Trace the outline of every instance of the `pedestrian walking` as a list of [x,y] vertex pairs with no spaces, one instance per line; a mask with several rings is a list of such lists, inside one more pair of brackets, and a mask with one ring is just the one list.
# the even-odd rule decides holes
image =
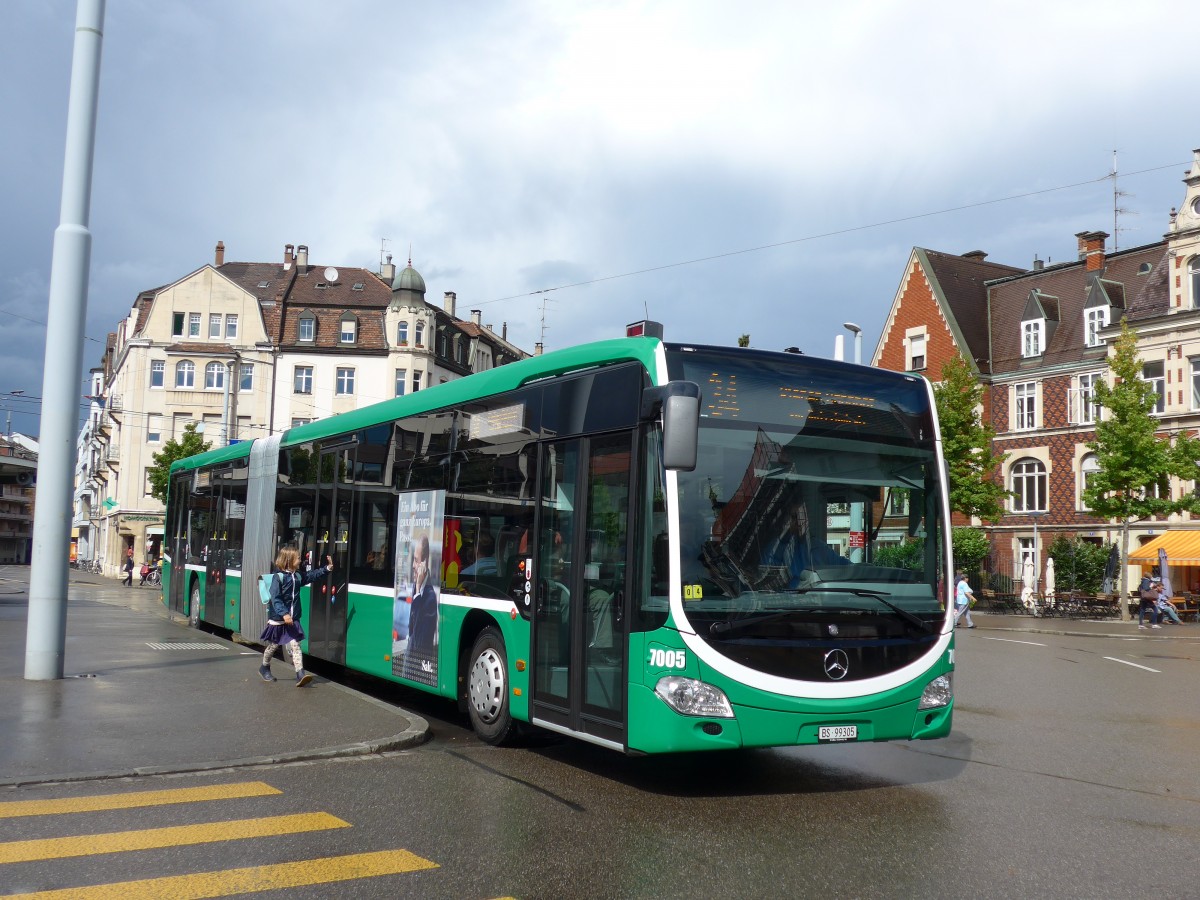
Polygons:
[[960,627],[959,619],[965,615],[966,627],[972,629],[976,627],[971,617],[970,606],[973,599],[973,591],[968,582],[964,572],[959,571],[956,576],[955,601],[955,627]]
[[299,572],[300,556],[295,547],[283,547],[275,560],[276,573],[271,576],[269,593],[268,622],[259,639],[266,645],[259,670],[260,677],[266,682],[277,681],[270,671],[270,662],[276,651],[282,645],[289,651],[295,672],[296,686],[303,687],[312,680],[312,675],[304,671],[300,642],[304,637],[304,631],[300,623],[302,608],[299,592],[302,586],[325,576],[333,567],[331,557],[327,556],[325,567]]
[[132,586],[132,581],[134,566],[134,552],[132,548],[129,548],[122,566],[125,576],[122,583],[126,586]]
[[1150,579],[1148,586],[1139,588],[1139,630],[1146,630],[1145,619],[1146,613],[1149,612],[1151,619],[1150,629],[1160,629],[1159,620],[1158,600],[1161,595],[1161,579],[1155,577]]

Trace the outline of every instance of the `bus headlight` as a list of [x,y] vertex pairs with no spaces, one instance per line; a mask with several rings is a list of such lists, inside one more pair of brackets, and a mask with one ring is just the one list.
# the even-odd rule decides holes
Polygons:
[[943,674],[929,682],[925,688],[917,709],[922,710],[947,706],[953,698],[952,679],[950,674]]
[[658,681],[654,691],[675,711],[687,716],[734,718],[733,710],[725,694],[719,689],[696,679],[679,676],[665,676]]

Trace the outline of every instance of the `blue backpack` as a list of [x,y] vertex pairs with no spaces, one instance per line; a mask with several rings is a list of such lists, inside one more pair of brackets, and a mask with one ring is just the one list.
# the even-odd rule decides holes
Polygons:
[[270,602],[270,589],[271,583],[275,576],[272,573],[267,575],[260,575],[258,579],[258,588],[260,600],[263,605],[268,605]]

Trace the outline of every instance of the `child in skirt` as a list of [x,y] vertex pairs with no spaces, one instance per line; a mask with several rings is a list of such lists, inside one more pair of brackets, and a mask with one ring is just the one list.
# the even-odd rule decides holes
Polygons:
[[285,547],[280,550],[275,562],[278,572],[271,577],[267,624],[259,638],[266,645],[259,671],[261,678],[268,683],[276,681],[270,670],[270,662],[277,648],[284,645],[290,653],[294,668],[297,687],[303,687],[311,681],[313,676],[304,670],[300,642],[305,637],[300,621],[302,610],[299,591],[302,586],[323,577],[333,569],[331,557],[326,556],[326,566],[302,573],[298,572],[300,558],[298,550],[293,547]]

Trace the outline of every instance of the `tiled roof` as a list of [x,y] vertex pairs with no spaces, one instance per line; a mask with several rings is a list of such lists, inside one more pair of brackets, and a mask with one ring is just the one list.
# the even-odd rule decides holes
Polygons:
[[[1021,365],[1021,325],[1023,312],[1032,289],[1059,299],[1059,324],[1050,336],[1042,356],[1029,361],[1039,366],[1067,364],[1080,361],[1097,353],[1097,349],[1085,347],[1084,320],[1083,312],[1093,274],[1121,285],[1125,297],[1142,295],[1154,271],[1138,274],[1142,264],[1148,262],[1153,266],[1165,256],[1165,243],[1158,243],[1107,256],[1102,272],[1087,273],[1084,260],[1032,272],[989,286],[992,351],[992,373],[997,374],[1018,369]],[[1153,296],[1147,295],[1147,305],[1158,302]],[[1160,309],[1166,310],[1165,291]],[[1120,310],[1114,312],[1114,325],[1120,315]],[[1112,284],[1105,287],[1112,297]]]
[[932,270],[930,274],[945,298],[959,330],[967,344],[971,355],[985,371],[988,357],[988,334],[986,281],[1021,274],[1025,269],[987,261],[976,257],[967,257],[929,250],[923,250]]

